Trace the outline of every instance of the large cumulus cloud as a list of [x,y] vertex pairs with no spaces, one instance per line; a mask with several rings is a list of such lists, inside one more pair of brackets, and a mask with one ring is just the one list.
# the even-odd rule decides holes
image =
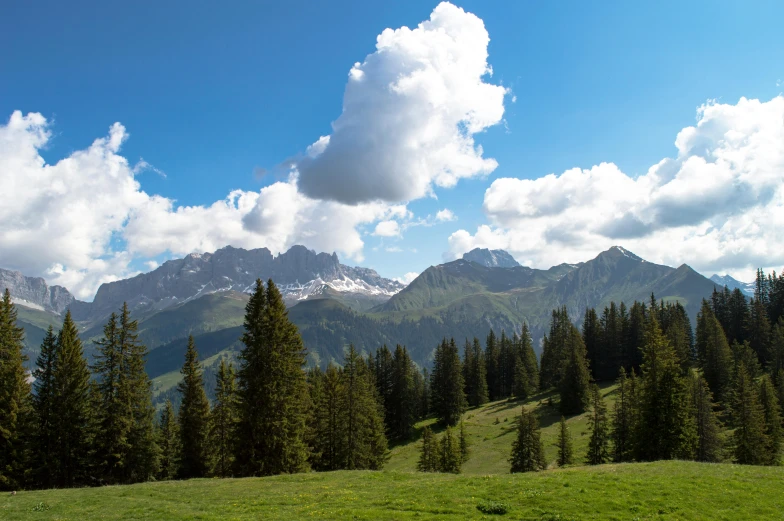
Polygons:
[[583,260],[614,244],[621,243],[649,260],[676,265],[685,262],[706,272],[731,272],[747,279],[756,267],[775,268],[784,264],[784,97],[778,96],[767,102],[742,98],[735,104],[709,102],[698,108],[698,123],[679,132],[675,141],[677,155],[654,164],[643,176],[631,177],[609,162],[586,169],[571,169],[559,175],[551,174],[535,179],[504,178],[495,180],[485,193],[483,206],[491,225],[481,225],[474,234],[462,229],[450,235],[448,259],[477,246],[507,248],[522,262],[538,266]]

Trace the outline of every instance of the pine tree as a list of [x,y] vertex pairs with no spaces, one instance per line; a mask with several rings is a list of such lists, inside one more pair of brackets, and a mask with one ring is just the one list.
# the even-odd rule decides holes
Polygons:
[[351,344],[345,361],[343,375],[345,384],[344,421],[346,432],[345,469],[352,470],[361,469],[380,470],[388,458],[386,437],[384,433],[383,408],[379,402],[369,369],[356,351]]
[[198,356],[192,335],[188,340],[184,364],[181,370],[183,378],[177,388],[182,398],[178,416],[181,450],[181,457],[179,471],[179,476],[184,479],[204,477],[208,474],[210,467],[210,447],[209,438],[210,406],[204,388],[203,373],[198,360]]
[[231,436],[236,424],[236,384],[235,373],[232,365],[227,363],[225,359],[221,359],[220,365],[216,378],[215,403],[210,415],[210,443],[213,454],[213,463],[211,474],[220,477],[230,476],[233,463],[233,458],[231,442]]
[[439,421],[450,426],[456,425],[467,405],[465,396],[461,364],[457,348],[453,339],[448,343],[445,338],[436,350],[433,371],[431,378],[431,392],[432,408]]
[[771,339],[771,359],[768,367],[769,373],[775,377],[780,371],[784,371],[784,318],[780,317],[772,330]]
[[589,364],[589,368],[593,379],[597,379],[599,370],[599,361],[602,355],[600,351],[602,346],[601,337],[601,327],[598,316],[594,308],[587,308],[585,313],[582,330],[583,340],[586,347],[586,354]]
[[128,438],[133,420],[131,405],[128,399],[129,384],[123,343],[120,340],[120,331],[117,314],[112,313],[103,331],[103,338],[96,342],[97,351],[92,369],[101,399],[101,407],[96,411],[100,434],[97,439],[97,445],[95,449],[95,459],[99,471],[107,483],[122,483],[126,475],[127,458],[130,448]]
[[22,484],[24,478],[23,474],[29,464],[26,447],[27,437],[32,426],[32,398],[24,363],[28,360],[23,354],[24,330],[16,325],[17,312],[11,300],[10,293],[7,287],[0,303],[0,489],[13,489]]
[[56,391],[54,380],[54,365],[56,357],[57,340],[51,324],[43,340],[36,363],[37,369],[33,372],[35,393],[33,397],[33,409],[36,422],[32,444],[34,457],[33,466],[33,482],[41,488],[51,488],[53,484],[50,469],[56,465],[56,445],[58,434],[54,421],[57,405],[55,401]]
[[462,462],[462,458],[460,444],[454,435],[451,427],[447,426],[446,430],[438,442],[439,471],[446,473],[460,473]]
[[537,392],[539,388],[539,370],[536,355],[533,348],[533,344],[527,324],[523,322],[522,331],[517,349],[515,365],[514,394],[519,399],[525,399]]
[[425,426],[422,435],[422,441],[419,460],[417,466],[417,470],[421,472],[438,472],[439,466],[438,444],[432,431],[429,426]]
[[289,321],[283,300],[277,288],[270,279],[265,290],[261,281],[257,280],[255,289],[247,305],[242,340],[244,347],[239,356],[240,365],[238,373],[238,422],[234,438],[236,474],[244,476],[259,476],[298,472],[306,469],[308,454],[305,437],[309,399],[306,379],[302,368],[305,362],[305,350],[296,326]]
[[473,354],[472,360],[473,366],[471,373],[473,380],[473,395],[468,402],[475,406],[481,406],[488,402],[489,398],[488,394],[487,367],[485,355],[480,343],[479,339],[475,337],[472,344]]
[[139,341],[137,332],[138,324],[136,320],[131,320],[128,306],[124,302],[119,319],[119,340],[123,356],[126,384],[120,387],[127,393],[124,398],[130,407],[131,426],[128,432],[127,439],[129,448],[125,468],[125,480],[132,483],[150,480],[157,471],[159,454],[156,440],[155,425],[155,410],[152,404],[152,383],[145,370],[147,351],[146,346]]
[[385,419],[392,439],[405,440],[409,438],[413,431],[413,427],[417,420],[414,379],[415,368],[406,348],[397,344],[393,357],[392,368],[392,398],[388,415]]
[[567,362],[560,384],[560,409],[562,415],[568,415],[579,414],[586,410],[589,401],[590,385],[590,379],[587,361],[585,357],[585,348],[580,334],[575,327],[570,325],[571,329],[566,348],[568,352]]
[[55,392],[54,400],[55,406],[53,424],[58,435],[56,440],[54,464],[50,469],[55,487],[63,488],[86,484],[90,453],[89,440],[84,434],[89,431],[91,422],[90,397],[90,374],[76,326],[68,310],[57,340],[56,355],[52,369]]
[[763,365],[768,365],[773,357],[771,346],[771,327],[765,306],[762,302],[756,299],[752,299],[750,303],[750,309],[748,327],[748,339],[751,347],[757,355],[759,363]]
[[618,462],[626,462],[633,460],[634,450],[634,438],[635,426],[633,422],[635,416],[634,405],[634,391],[632,388],[633,384],[626,376],[625,368],[621,368],[617,384],[617,398],[614,405],[610,437],[613,443],[613,461]]
[[500,377],[500,357],[498,341],[492,328],[487,337],[485,351],[486,373],[486,379],[488,390],[488,396],[490,401],[494,401],[499,399],[498,392]]
[[311,417],[311,459],[314,470],[336,470],[344,468],[346,441],[346,432],[344,419],[345,411],[345,389],[341,372],[334,364],[330,363],[323,374],[318,367],[311,371],[309,375],[313,413]]
[[557,463],[560,468],[574,463],[573,447],[571,433],[566,423],[565,417],[561,416],[559,432],[556,445],[558,449]]
[[180,447],[179,430],[177,421],[171,401],[167,400],[164,408],[161,414],[158,430],[158,444],[160,451],[159,468],[157,474],[158,480],[169,480],[173,479],[178,475]]
[[386,345],[384,345],[376,351],[375,363],[374,365],[375,381],[379,398],[384,409],[384,416],[387,422],[390,436],[394,436],[391,430],[392,423],[390,422],[394,415],[395,402],[393,397],[394,389],[394,362],[392,353]]
[[603,464],[608,462],[610,459],[609,443],[610,439],[610,427],[608,424],[606,412],[606,406],[598,386],[594,385],[591,388],[591,414],[589,420],[589,429],[591,433],[587,456],[587,463],[593,465]]
[[549,334],[543,338],[543,348],[540,367],[540,386],[542,390],[560,386],[565,367],[571,354],[569,347],[573,328],[565,306],[552,312]]
[[653,313],[651,313],[647,323],[645,344],[643,348],[642,383],[642,395],[640,405],[640,422],[638,426],[642,433],[639,439],[639,458],[650,461],[664,459],[692,459],[696,445],[696,431],[690,411],[687,385],[681,371],[677,356],[668,340],[664,336]]
[[536,471],[546,468],[546,463],[542,441],[538,421],[533,411],[528,411],[523,407],[521,415],[518,420],[517,429],[517,437],[513,442],[510,460],[512,473]]
[[704,378],[694,373],[690,377],[691,398],[694,420],[696,428],[697,442],[695,457],[696,461],[711,462],[717,462],[721,460],[722,442],[720,435],[720,425],[715,413],[713,399],[708,385]]
[[699,363],[711,391],[716,399],[721,402],[727,399],[730,388],[732,356],[730,348],[721,326],[706,301],[703,301],[701,310],[698,315],[697,326],[697,350]]
[[470,453],[470,443],[468,434],[465,425],[464,421],[461,420],[459,427],[459,444],[461,460],[461,464],[468,460]]
[[735,378],[732,409],[733,415],[733,422],[735,429],[733,435],[733,446],[734,460],[739,464],[764,465],[770,461],[769,454],[770,441],[766,433],[765,413],[760,402],[759,393],[754,383],[743,365],[738,368]]
[[765,431],[768,438],[768,445],[767,447],[768,459],[766,463],[770,465],[779,465],[781,457],[782,434],[782,417],[776,391],[769,376],[764,374],[759,385],[759,392],[760,402],[763,410],[765,423]]

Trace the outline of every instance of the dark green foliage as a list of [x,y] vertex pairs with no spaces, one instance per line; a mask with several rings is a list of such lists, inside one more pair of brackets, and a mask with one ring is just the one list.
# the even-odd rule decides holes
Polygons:
[[420,451],[420,455],[417,466],[417,470],[421,472],[439,472],[439,452],[438,443],[432,431],[429,426],[425,426],[422,435],[422,441]]
[[732,372],[735,373],[741,364],[745,367],[749,375],[752,379],[756,379],[763,373],[757,355],[751,347],[749,341],[745,341],[741,344],[736,342],[731,345],[732,358],[734,363],[732,367]]
[[735,376],[732,405],[734,431],[733,436],[733,450],[734,460],[739,464],[764,465],[770,462],[770,455],[768,450],[770,446],[770,440],[766,433],[765,412],[760,402],[759,392],[742,363]]
[[460,444],[457,438],[455,437],[451,427],[447,426],[446,430],[440,438],[438,446],[439,472],[459,474],[463,460]]
[[587,463],[593,465],[603,464],[610,461],[610,452],[609,447],[610,437],[610,427],[607,419],[606,408],[600,389],[595,384],[591,388],[591,414],[589,420],[589,429],[591,433],[589,443],[587,457]]
[[698,315],[697,324],[696,345],[699,364],[710,389],[717,401],[722,402],[728,398],[732,367],[732,355],[723,330],[719,322],[707,302],[703,301],[702,307]]
[[767,464],[772,465],[779,465],[781,457],[782,433],[782,417],[779,402],[776,391],[769,376],[764,374],[759,384],[759,396],[764,415],[765,427],[765,431],[768,438],[768,444],[767,448],[768,458]]
[[53,379],[55,390],[53,424],[57,433],[54,452],[54,463],[50,468],[53,484],[60,488],[89,484],[88,471],[90,460],[90,438],[86,435],[90,430],[91,421],[90,398],[90,375],[76,327],[69,310],[65,316],[62,328],[58,336],[53,367]]
[[161,414],[158,427],[158,446],[160,451],[159,466],[157,475],[157,479],[162,480],[170,480],[175,478],[178,474],[179,465],[180,445],[179,431],[178,424],[171,401],[167,401]]
[[[384,410],[384,415],[389,427],[389,420],[393,415],[394,402],[393,397],[394,388],[393,361],[392,353],[386,345],[384,345],[376,351],[374,367],[375,381],[379,398]],[[389,434],[392,435],[391,429]]]
[[459,444],[461,460],[461,464],[467,461],[470,455],[470,443],[468,434],[464,423],[461,419],[459,426]]
[[720,424],[716,416],[711,390],[704,378],[695,373],[690,378],[691,401],[697,440],[696,451],[694,456],[697,461],[712,462],[717,462],[721,460],[723,444],[720,435]]
[[316,368],[309,373],[308,377],[313,408],[310,421],[311,441],[311,466],[317,470],[337,470],[343,468],[345,460],[345,437],[344,414],[345,388],[341,372],[334,364],[330,364],[325,373]]
[[440,422],[450,426],[456,425],[467,406],[464,390],[463,377],[460,358],[454,339],[448,342],[444,339],[435,352],[434,366],[430,384],[431,394],[431,408]]
[[603,356],[602,349],[602,330],[596,310],[592,308],[588,308],[585,313],[582,330],[583,340],[586,347],[586,354],[589,364],[589,368],[594,379],[598,379],[599,374],[601,371],[601,365],[600,360]]
[[472,343],[466,341],[463,366],[463,370],[465,383],[465,392],[468,405],[472,407],[476,407],[488,402],[487,364],[484,352],[478,338],[474,338]]
[[344,409],[343,425],[346,431],[345,462],[343,468],[350,470],[363,469],[380,470],[388,458],[387,451],[387,440],[384,433],[383,410],[378,400],[370,367],[358,354],[352,344],[345,360],[343,375],[345,394],[343,405]]
[[225,359],[221,359],[216,381],[215,401],[210,416],[210,447],[213,457],[211,474],[220,477],[230,476],[233,463],[233,458],[231,442],[231,436],[237,422],[236,389],[236,379],[234,369]]
[[637,412],[636,393],[636,379],[627,379],[625,370],[621,368],[617,384],[617,398],[614,405],[610,437],[613,443],[613,461],[618,462],[632,461],[634,454],[634,436],[636,428],[634,421]]
[[522,472],[537,471],[546,468],[546,463],[543,444],[542,444],[538,421],[533,411],[528,411],[523,407],[521,415],[518,420],[517,429],[517,437],[513,442],[510,460],[512,473]]
[[570,350],[573,326],[569,318],[566,308],[564,307],[552,312],[549,334],[544,337],[540,371],[540,386],[543,390],[560,386],[565,367],[571,354]]
[[662,459],[690,459],[693,455],[696,444],[696,433],[690,407],[687,385],[682,373],[678,358],[671,344],[663,334],[654,315],[648,318],[643,355],[639,427],[638,440],[638,455],[640,459],[650,461]]
[[509,510],[509,506],[505,503],[493,501],[483,501],[477,505],[477,509],[484,514],[491,515],[505,515]]
[[210,455],[209,427],[210,423],[210,408],[204,388],[202,372],[198,359],[198,354],[192,337],[190,336],[184,364],[181,370],[184,379],[177,386],[182,398],[178,417],[181,452],[179,471],[179,476],[184,479],[203,477],[207,475],[211,466]]
[[755,299],[751,299],[748,328],[748,340],[751,347],[756,354],[761,365],[768,365],[773,358],[771,350],[771,323],[768,317],[767,312],[763,303]]
[[386,423],[392,439],[403,440],[409,439],[413,431],[413,427],[419,417],[417,409],[417,390],[415,384],[415,377],[416,369],[405,347],[397,345],[392,359],[392,397],[389,410],[386,414]]
[[561,467],[574,464],[573,445],[571,435],[571,433],[563,416],[561,418],[557,441],[556,445],[558,449],[557,464]]
[[51,488],[53,484],[51,477],[50,468],[56,464],[56,457],[55,448],[58,435],[54,421],[57,404],[55,403],[56,391],[54,380],[54,366],[56,354],[57,340],[52,327],[50,325],[42,343],[36,363],[37,368],[33,373],[35,380],[34,386],[33,407],[35,414],[35,428],[32,442],[33,462],[33,482],[42,488]]
[[0,302],[0,490],[17,488],[23,483],[25,470],[30,465],[26,445],[30,430],[33,426],[31,393],[24,364],[27,360],[22,351],[24,347],[24,330],[17,326],[17,312],[11,300],[10,293],[7,288]]
[[768,367],[770,374],[776,376],[782,371],[784,371],[784,318],[780,317],[773,328],[771,336],[771,360]]
[[309,400],[307,384],[302,368],[305,362],[305,351],[296,327],[288,319],[285,305],[279,291],[270,279],[265,290],[261,280],[257,280],[255,289],[247,305],[242,341],[245,346],[239,356],[238,387],[238,419],[235,435],[235,475],[256,476],[298,472],[306,470],[308,455],[305,434]]
[[579,414],[586,410],[589,401],[590,379],[583,341],[579,331],[572,325],[565,347],[567,351],[566,366],[560,384],[560,410],[562,415],[570,415]]
[[498,390],[500,386],[501,371],[500,366],[500,350],[498,341],[492,328],[487,337],[485,350],[486,378],[488,390],[488,397],[490,401],[494,401],[500,398],[498,395]]
[[527,324],[523,323],[521,335],[515,349],[514,382],[513,394],[519,399],[525,399],[531,396],[537,392],[539,388],[539,371],[537,359],[533,346],[533,344]]

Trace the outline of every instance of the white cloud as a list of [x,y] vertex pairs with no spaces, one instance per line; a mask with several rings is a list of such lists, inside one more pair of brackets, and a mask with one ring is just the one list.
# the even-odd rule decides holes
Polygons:
[[398,222],[393,220],[388,220],[386,221],[382,221],[377,224],[373,233],[373,235],[384,237],[394,237],[400,235],[400,228]]
[[742,98],[734,105],[709,102],[699,108],[697,126],[684,128],[676,138],[677,157],[664,159],[650,168],[646,174],[633,178],[611,163],[603,163],[585,170],[575,169],[534,179],[503,178],[495,180],[485,193],[484,208],[492,226],[481,225],[475,234],[460,229],[449,238],[448,258],[454,258],[474,247],[505,248],[526,264],[541,267],[559,263],[585,260],[614,244],[622,244],[648,260],[674,265],[685,263],[705,272],[729,272],[747,279],[756,267],[773,268],[784,264],[784,116],[784,97],[779,96],[767,102]]
[[385,29],[377,39],[376,51],[351,69],[343,100],[343,112],[335,122],[331,136],[323,136],[308,149],[306,156],[297,165],[300,175],[299,187],[307,195],[351,204],[379,200],[394,202],[408,201],[431,194],[434,186],[453,187],[460,179],[488,174],[497,167],[496,160],[484,158],[482,147],[474,144],[473,135],[501,122],[504,111],[505,88],[487,83],[483,79],[492,72],[487,63],[489,36],[480,18],[444,1],[434,9],[429,20],[414,28]]
[[416,272],[409,272],[407,273],[400,277],[394,278],[394,280],[395,280],[402,284],[407,286],[409,284],[420,275]]
[[320,251],[335,251],[355,261],[363,260],[363,244],[360,228],[380,220],[414,217],[404,205],[391,205],[379,202],[349,206],[335,202],[310,199],[298,192],[296,175],[255,192],[235,190],[224,199],[207,206],[177,206],[174,200],[144,192],[135,176],[142,171],[153,168],[142,160],[132,166],[119,152],[128,135],[120,123],[112,125],[109,135],[53,164],[47,164],[39,154],[51,138],[50,126],[42,114],[14,112],[6,125],[0,124],[0,183],[6,195],[0,208],[0,266],[19,270],[28,275],[44,276],[49,283],[64,285],[79,298],[91,299],[100,284],[137,274],[129,265],[137,260],[151,270],[155,265],[148,259],[166,253],[177,255],[215,250],[226,245],[249,248],[267,247],[274,252],[284,251],[294,244],[302,244]]
[[437,212],[435,218],[436,222],[447,222],[457,220],[456,216],[450,209],[444,209]]
[[399,253],[403,252],[403,249],[399,247],[395,246],[390,246],[392,247],[386,247],[385,250],[386,252],[393,253]]

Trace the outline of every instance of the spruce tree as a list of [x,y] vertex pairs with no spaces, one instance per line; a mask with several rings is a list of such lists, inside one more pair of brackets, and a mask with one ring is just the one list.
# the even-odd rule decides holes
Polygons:
[[445,431],[438,443],[439,471],[446,473],[460,473],[462,462],[462,457],[460,444],[454,435],[451,427],[448,425]]
[[641,432],[639,439],[639,457],[644,460],[652,461],[662,459],[692,459],[696,445],[696,433],[690,406],[687,386],[675,351],[660,329],[655,315],[651,313],[647,323],[643,357],[642,394],[640,404],[640,417],[638,426]]
[[405,440],[410,437],[417,419],[414,376],[415,368],[406,348],[397,344],[393,357],[392,366],[392,398],[389,410],[385,419],[392,438],[398,440]]
[[207,475],[210,469],[210,444],[209,440],[210,412],[209,403],[204,389],[203,372],[199,364],[197,352],[192,335],[188,340],[184,364],[181,369],[182,379],[177,388],[181,396],[181,402],[178,419],[180,436],[181,454],[179,470],[179,476],[184,479],[203,477]]
[[612,423],[610,437],[613,443],[613,461],[618,462],[624,462],[633,460],[634,450],[634,436],[635,428],[633,421],[635,411],[633,409],[634,403],[632,385],[631,381],[627,378],[624,368],[621,368],[617,382],[617,398],[613,407]]
[[384,416],[390,430],[389,435],[394,436],[391,430],[392,423],[389,421],[393,418],[395,405],[393,394],[394,392],[394,362],[392,353],[386,345],[384,345],[376,351],[374,369],[375,377],[375,381],[379,398],[384,409]]
[[146,359],[148,352],[147,347],[139,341],[137,332],[138,324],[136,320],[131,320],[129,310],[125,302],[120,313],[120,334],[126,356],[129,391],[129,401],[131,405],[133,422],[128,437],[130,448],[128,457],[129,481],[134,482],[146,481],[153,477],[158,467],[159,452],[156,441],[155,424],[155,409],[152,404],[152,383],[146,371]]
[[180,447],[179,430],[177,421],[171,401],[167,400],[160,417],[158,429],[158,446],[160,450],[159,468],[157,474],[157,479],[162,480],[169,480],[174,479],[178,474],[179,465]]
[[500,377],[500,352],[498,341],[492,328],[487,337],[485,351],[486,375],[486,379],[488,390],[488,395],[489,401],[494,401],[499,399],[498,392]]
[[781,458],[782,432],[782,417],[780,409],[780,404],[776,395],[776,391],[769,376],[765,374],[760,381],[759,386],[759,392],[760,402],[763,410],[765,423],[765,431],[768,438],[767,457],[767,465],[779,465]]
[[88,484],[88,470],[90,462],[90,453],[89,438],[85,436],[91,427],[90,374],[76,326],[69,310],[65,316],[62,328],[58,336],[52,374],[55,389],[54,398],[55,405],[53,422],[57,435],[54,463],[50,469],[54,485],[59,488]]
[[464,421],[461,420],[459,427],[459,444],[461,460],[461,464],[468,460],[470,453],[470,445],[469,436],[466,429]]
[[24,330],[17,326],[17,313],[7,288],[0,303],[0,489],[11,489],[19,487],[23,482],[25,471],[29,464],[26,444],[29,431],[32,426],[32,400],[30,386],[24,364],[28,360],[23,354]]
[[487,367],[484,350],[482,348],[479,339],[475,337],[472,344],[472,348],[473,352],[472,361],[473,366],[470,373],[473,380],[472,385],[472,395],[468,396],[469,403],[473,406],[480,406],[488,402],[489,398],[488,394]]
[[317,470],[336,470],[344,468],[346,444],[346,427],[344,419],[345,411],[345,388],[341,371],[331,362],[324,373],[317,367],[309,373],[309,379],[313,409],[311,417],[311,460],[313,468]]
[[768,449],[770,442],[766,433],[765,416],[756,386],[743,365],[741,364],[735,376],[732,405],[732,415],[734,430],[732,438],[734,461],[741,464],[763,465],[769,462],[769,454]]
[[771,337],[771,359],[768,365],[768,369],[771,375],[777,380],[779,372],[784,371],[784,318],[779,318],[775,326],[773,327]]
[[57,405],[55,401],[56,391],[54,380],[54,365],[56,357],[57,340],[51,324],[43,340],[36,363],[37,368],[33,373],[35,380],[34,385],[33,408],[36,423],[32,442],[33,462],[33,481],[37,486],[47,489],[54,485],[50,469],[56,465],[56,445],[58,434],[54,421]]
[[587,361],[585,357],[585,347],[581,336],[575,327],[570,325],[571,329],[565,348],[568,352],[566,366],[560,382],[560,410],[562,415],[570,415],[579,414],[585,411],[590,397],[590,378]]
[[701,310],[698,315],[697,326],[697,349],[698,359],[706,380],[714,397],[720,402],[727,400],[730,388],[732,355],[728,343],[721,326],[707,302],[703,301]]
[[550,326],[549,334],[544,336],[540,368],[540,388],[544,390],[560,386],[563,374],[571,353],[570,349],[573,325],[570,320],[565,306],[559,309],[553,310]]
[[598,316],[594,308],[587,308],[585,313],[582,330],[583,340],[586,347],[586,354],[589,364],[589,369],[594,380],[598,379],[599,373],[599,362],[602,356],[601,349],[602,345],[601,332],[601,327]]
[[524,406],[521,415],[518,419],[517,428],[517,437],[513,442],[510,460],[511,468],[512,473],[536,471],[546,468],[546,461],[538,421],[533,411],[528,411]]
[[539,388],[539,368],[530,333],[527,323],[523,323],[522,330],[516,355],[517,359],[515,363],[515,378],[514,382],[515,394],[519,399],[525,399],[537,392]]
[[346,432],[345,468],[349,470],[367,469],[372,470],[380,470],[388,458],[387,449],[387,441],[384,431],[383,408],[379,402],[369,368],[356,351],[353,345],[350,345],[343,371],[345,392],[344,407],[345,412],[344,421]]
[[697,438],[695,457],[696,461],[711,462],[717,462],[721,460],[722,448],[722,442],[720,434],[720,425],[714,410],[715,407],[710,389],[705,379],[695,373],[690,377],[691,399]]
[[571,433],[566,423],[565,417],[561,416],[557,441],[556,446],[558,450],[557,463],[560,468],[574,463],[573,447]]
[[447,342],[445,338],[436,350],[433,371],[431,375],[431,391],[432,409],[439,421],[449,426],[456,425],[467,405],[464,390],[463,378],[460,359],[454,340]]
[[422,441],[420,449],[420,455],[417,466],[417,470],[421,472],[438,472],[439,468],[439,464],[438,443],[432,431],[429,426],[425,426],[422,435]]
[[238,419],[234,440],[235,469],[238,476],[259,476],[298,472],[306,470],[308,453],[305,437],[309,400],[306,378],[302,368],[305,362],[305,350],[296,326],[289,321],[282,297],[274,283],[270,279],[265,290],[261,280],[257,280],[255,288],[247,305],[242,340],[244,347],[239,355],[238,386]]
[[771,326],[765,306],[759,299],[752,299],[749,308],[750,309],[748,327],[748,336],[749,344],[756,354],[761,365],[768,365],[773,357],[771,346]]
[[236,423],[236,384],[235,373],[232,365],[227,363],[225,359],[221,359],[220,365],[216,378],[215,403],[210,415],[210,443],[213,456],[213,464],[211,474],[220,477],[230,476],[233,463],[231,436]]
[[591,413],[589,419],[589,429],[591,433],[589,441],[587,457],[587,463],[591,465],[597,465],[607,463],[610,459],[609,440],[610,442],[610,427],[608,423],[606,412],[606,406],[598,386],[594,385],[591,388]]

